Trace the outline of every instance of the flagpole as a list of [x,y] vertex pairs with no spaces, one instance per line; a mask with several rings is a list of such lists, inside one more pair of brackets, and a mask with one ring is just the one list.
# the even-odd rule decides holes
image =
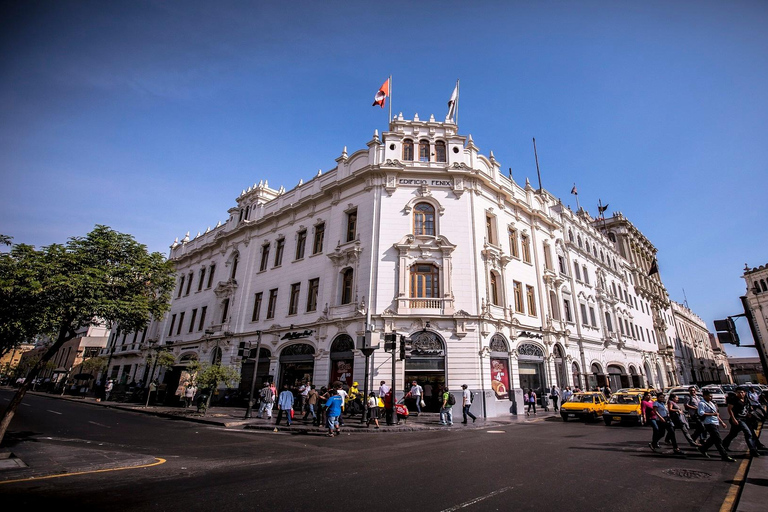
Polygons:
[[607,230],[605,222],[603,206],[602,205],[601,199],[599,199],[599,214],[602,219],[604,228],[604,230]]
[[537,172],[539,187],[539,191],[541,191],[542,187],[540,174],[539,165],[536,146],[535,138],[533,138],[533,142]]
[[455,123],[458,128],[458,111],[460,94],[459,85],[459,79],[457,79],[456,89],[457,91],[456,106],[455,119]]
[[573,194],[576,196],[577,206],[577,213],[580,209],[580,206],[578,198],[578,192],[576,188],[575,182],[574,184],[574,190],[576,190],[576,192]]
[[389,80],[389,97],[390,101],[389,110],[389,116],[387,126],[387,130],[389,130],[389,126],[391,122],[392,118],[392,75],[390,75]]

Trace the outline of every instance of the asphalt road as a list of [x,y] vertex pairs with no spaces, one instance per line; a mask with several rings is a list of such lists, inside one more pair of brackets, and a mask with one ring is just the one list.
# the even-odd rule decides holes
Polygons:
[[[647,447],[651,428],[613,426],[568,422],[553,418],[486,429],[343,435],[335,438],[215,427],[28,395],[15,417],[1,451],[8,450],[48,457],[53,465],[74,452],[110,461],[101,471],[46,479],[35,478],[0,484],[0,503],[10,511],[22,506],[51,507],[79,510],[144,511],[334,510],[406,511],[569,510],[720,510],[743,454],[736,452],[737,463],[722,463],[718,458],[704,459],[679,436],[688,457],[655,454]],[[0,408],[8,404],[10,391],[0,391]],[[148,465],[159,457],[165,463]]]

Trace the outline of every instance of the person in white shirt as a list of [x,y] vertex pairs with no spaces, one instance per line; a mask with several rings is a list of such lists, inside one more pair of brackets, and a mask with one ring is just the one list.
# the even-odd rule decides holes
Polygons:
[[417,411],[416,416],[420,415],[421,409],[421,403],[423,396],[423,389],[414,379],[411,389],[406,396],[415,400],[415,406]]
[[462,399],[463,424],[468,424],[468,417],[471,417],[474,423],[477,419],[475,415],[470,412],[472,401],[472,396],[471,392],[466,384],[462,384],[462,391],[463,398]]
[[388,392],[389,392],[390,388],[383,380],[380,383],[380,387],[378,392],[378,396],[383,398]]

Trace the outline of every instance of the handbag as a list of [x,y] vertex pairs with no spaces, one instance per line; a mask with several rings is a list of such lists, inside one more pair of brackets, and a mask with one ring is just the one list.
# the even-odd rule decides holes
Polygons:
[[294,417],[294,410],[292,407],[290,410],[290,418],[293,419]]
[[425,407],[426,405],[425,401],[422,399],[421,398],[420,405],[421,407]]

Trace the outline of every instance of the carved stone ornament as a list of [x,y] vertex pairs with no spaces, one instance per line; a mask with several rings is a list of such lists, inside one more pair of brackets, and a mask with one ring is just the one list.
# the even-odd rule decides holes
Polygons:
[[290,345],[283,349],[281,353],[282,356],[305,355],[315,355],[315,350],[313,346],[305,343],[299,343],[297,344]]
[[445,352],[443,344],[437,335],[431,332],[420,331],[410,336],[411,342],[411,355],[434,356],[444,356]]
[[517,346],[517,352],[519,356],[524,356],[540,358],[544,358],[544,353],[542,349],[538,346],[533,344],[527,343],[523,343]]
[[218,283],[214,290],[215,295],[219,298],[228,297],[233,295],[238,286],[238,285],[235,279],[230,279],[226,281],[222,281]]
[[497,333],[493,335],[490,341],[489,345],[491,351],[496,352],[508,352],[509,350],[507,343],[503,335]]

